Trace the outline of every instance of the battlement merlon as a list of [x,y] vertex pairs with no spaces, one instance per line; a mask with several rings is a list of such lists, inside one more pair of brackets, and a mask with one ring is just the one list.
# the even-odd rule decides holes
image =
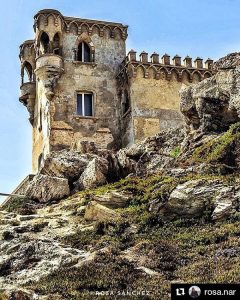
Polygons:
[[128,26],[121,23],[112,22],[88,19],[84,19],[80,18],[63,16],[59,11],[52,9],[43,9],[38,12],[34,17],[34,30],[36,33],[36,29],[39,28],[39,21],[43,21],[44,25],[47,26],[50,17],[53,17],[55,25],[58,26],[60,22],[63,31],[64,29],[67,33],[70,32],[71,26],[77,27],[78,35],[87,30],[88,35],[92,35],[94,29],[98,31],[99,36],[104,36],[104,31],[109,30],[111,38],[115,38],[116,35],[119,34],[123,40],[126,40],[128,33],[127,35]]
[[122,63],[119,68],[118,78],[123,76],[123,73],[129,77],[136,77],[138,69],[141,69],[142,75],[145,78],[164,79],[171,80],[173,73],[176,75],[178,81],[181,81],[183,75],[185,75],[190,83],[193,81],[193,76],[199,77],[198,82],[215,74],[215,72],[213,69],[213,60],[209,58],[205,61],[203,66],[203,58],[197,57],[194,61],[194,65],[192,62],[192,58],[188,56],[184,58],[182,64],[182,59],[179,55],[175,55],[172,59],[172,64],[170,55],[164,54],[161,58],[161,62],[159,54],[155,52],[151,55],[149,61],[148,53],[144,51],[139,54],[139,59],[137,59],[137,52],[133,50],[130,50],[124,61]]

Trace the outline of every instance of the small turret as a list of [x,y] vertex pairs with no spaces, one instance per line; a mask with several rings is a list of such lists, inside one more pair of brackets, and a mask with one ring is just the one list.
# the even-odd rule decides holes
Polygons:
[[173,58],[173,64],[176,66],[181,66],[181,57],[179,55],[175,55]]
[[136,54],[137,52],[133,50],[130,50],[128,53],[128,57],[129,61],[136,61]]
[[203,59],[199,57],[197,57],[194,62],[195,63],[195,67],[200,69],[203,68]]
[[170,65],[170,56],[168,54],[164,54],[162,57],[162,63],[165,65]]
[[205,62],[205,68],[206,68],[211,70],[213,67],[213,63],[214,61],[212,59],[208,58]]
[[151,62],[155,64],[159,64],[159,53],[158,55],[155,51],[151,56]]
[[148,63],[148,53],[144,51],[140,53],[140,61],[144,63]]
[[184,66],[188,68],[191,68],[192,66],[192,58],[188,56],[186,56],[183,61],[184,62]]

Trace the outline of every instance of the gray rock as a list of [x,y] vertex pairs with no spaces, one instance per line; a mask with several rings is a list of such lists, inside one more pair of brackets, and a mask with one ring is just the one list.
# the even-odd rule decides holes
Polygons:
[[101,185],[105,184],[107,181],[106,176],[108,172],[108,162],[106,159],[98,157],[99,158],[94,158],[88,165],[76,183],[75,191],[80,190],[94,188]]
[[235,188],[230,186],[231,187],[226,187],[222,189],[221,190],[215,200],[215,208],[212,214],[212,219],[214,220],[218,220],[229,217],[231,215],[235,213],[237,207],[240,202],[240,194],[239,190],[236,194]]
[[189,167],[184,169],[182,168],[175,168],[171,169],[166,173],[169,175],[175,177],[181,177],[186,176],[195,172],[195,168],[193,167]]
[[[29,241],[20,236],[19,239],[16,239],[5,242],[5,248],[8,249],[12,247],[17,241],[21,241],[20,246],[15,251],[8,254],[6,252],[1,244],[0,250],[1,254],[0,261],[0,270],[5,268],[8,272],[4,276],[0,277],[0,283],[2,288],[6,284],[13,284],[24,285],[25,283],[29,283],[33,281],[37,281],[41,278],[53,272],[59,268],[75,265],[86,258],[83,255],[84,251],[76,249],[66,248],[57,241],[44,239],[31,239]],[[12,275],[8,277],[8,273]],[[31,263],[33,260],[35,263]]]
[[84,218],[88,221],[102,221],[115,219],[119,216],[118,215],[115,211],[100,204],[94,201],[90,201],[86,207]]
[[34,219],[39,218],[39,215],[19,215],[17,219],[20,221],[25,221]]
[[56,177],[62,177],[67,179],[71,181],[78,179],[88,164],[92,159],[95,155],[87,154],[81,154],[75,151],[61,150],[63,151],[55,151],[50,153],[44,163],[44,165],[40,172],[42,174],[51,176]]
[[118,161],[119,167],[120,165],[121,172],[123,176],[124,177],[131,173],[135,173],[136,167],[136,162],[127,156],[127,151],[124,149],[122,149],[118,151],[116,155]]
[[215,62],[213,67],[216,71],[220,69],[227,69],[234,68],[240,65],[240,54],[239,52],[235,52],[235,53],[228,54],[228,55],[224,57],[219,59],[219,60]]
[[98,195],[93,196],[94,201],[95,201],[100,204],[112,209],[117,208],[121,208],[125,207],[132,197],[132,195],[131,193],[123,192],[112,191],[110,192],[103,194],[105,195],[97,196]]
[[31,199],[37,200],[40,202],[47,202],[51,200],[59,200],[65,197],[69,196],[70,192],[68,182],[68,180],[64,178],[54,177],[49,176],[40,174],[37,174],[31,182],[26,192],[26,196],[30,198]]
[[222,256],[229,257],[235,257],[239,256],[240,252],[240,247],[235,247],[235,248],[219,249],[216,251],[216,257]]
[[186,218],[199,217],[203,215],[205,211],[211,209],[214,199],[215,194],[219,189],[223,188],[223,184],[221,184],[218,180],[214,180],[210,181],[201,179],[197,180],[187,181],[186,183],[178,185],[172,192],[167,202],[161,206],[159,213],[164,217],[169,218],[181,217]]

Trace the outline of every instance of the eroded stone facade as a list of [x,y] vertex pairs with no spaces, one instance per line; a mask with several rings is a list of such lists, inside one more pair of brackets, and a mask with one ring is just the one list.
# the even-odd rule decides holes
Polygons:
[[33,127],[33,171],[37,172],[47,154],[51,151],[65,149],[81,149],[81,141],[94,141],[99,148],[117,149],[156,133],[161,129],[177,126],[182,120],[179,110],[179,91],[181,87],[201,80],[212,75],[212,61],[207,59],[205,69],[200,58],[196,59],[194,68],[188,56],[182,65],[180,56],[175,56],[171,65],[169,55],[164,55],[160,64],[158,54],[154,53],[149,62],[147,53],[142,52],[138,61],[136,57],[136,52],[132,51],[126,57],[126,49],[127,27],[119,23],[65,17],[59,11],[46,9],[37,13],[34,18],[35,39],[24,42],[20,47],[21,72],[22,80],[20,101],[27,107],[30,115],[29,119]]

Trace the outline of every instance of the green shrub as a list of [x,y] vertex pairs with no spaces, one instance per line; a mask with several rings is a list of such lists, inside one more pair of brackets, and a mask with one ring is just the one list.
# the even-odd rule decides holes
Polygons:
[[170,153],[170,156],[174,158],[176,158],[181,154],[181,150],[180,146],[177,146],[177,147],[173,149]]

